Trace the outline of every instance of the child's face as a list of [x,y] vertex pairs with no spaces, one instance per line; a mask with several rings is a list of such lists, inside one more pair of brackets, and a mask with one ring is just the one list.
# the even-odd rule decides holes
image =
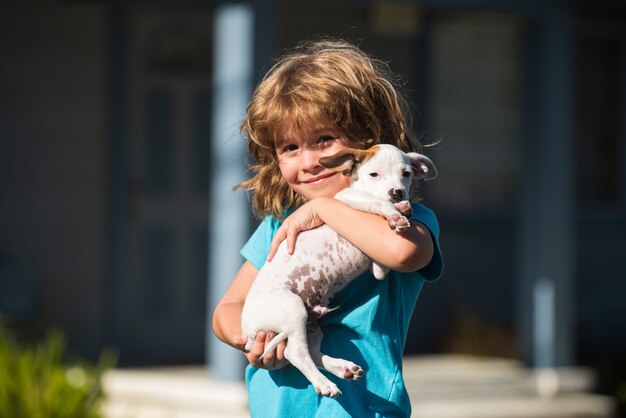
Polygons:
[[290,132],[278,137],[275,144],[276,151],[282,176],[293,190],[300,195],[310,200],[317,197],[331,197],[349,185],[350,181],[349,177],[340,173],[332,172],[319,164],[319,158],[331,155],[350,146],[349,141],[336,130],[321,125],[309,128],[305,128],[297,132]]

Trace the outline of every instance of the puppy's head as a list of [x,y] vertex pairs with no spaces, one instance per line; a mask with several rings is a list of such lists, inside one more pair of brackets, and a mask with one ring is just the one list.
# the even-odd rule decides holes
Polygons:
[[418,153],[404,153],[396,147],[388,144],[378,144],[366,150],[345,149],[331,156],[321,158],[319,162],[323,166],[334,171],[341,172],[352,177],[351,187],[368,192],[378,198],[398,202],[409,199],[409,192],[411,184],[414,179],[433,180],[437,175],[437,171],[430,158]]

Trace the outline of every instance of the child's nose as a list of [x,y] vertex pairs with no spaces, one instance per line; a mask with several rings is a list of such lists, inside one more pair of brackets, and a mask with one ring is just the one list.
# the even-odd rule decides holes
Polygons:
[[302,157],[302,168],[306,169],[310,169],[315,168],[320,166],[319,159],[321,156],[319,152],[315,150],[308,149],[303,152]]

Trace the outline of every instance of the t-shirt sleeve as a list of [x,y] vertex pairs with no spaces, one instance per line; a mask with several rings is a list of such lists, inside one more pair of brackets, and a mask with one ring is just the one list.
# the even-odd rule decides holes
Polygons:
[[434,245],[434,251],[433,256],[429,264],[419,271],[425,280],[430,281],[436,280],[442,275],[443,269],[443,259],[439,244],[439,225],[436,216],[432,210],[421,204],[415,204],[413,207],[412,219],[422,224],[427,228],[428,228],[432,236]]
[[255,231],[240,251],[241,255],[258,269],[260,270],[264,264],[268,254],[272,239],[276,230],[281,224],[274,218],[268,215],[259,225]]

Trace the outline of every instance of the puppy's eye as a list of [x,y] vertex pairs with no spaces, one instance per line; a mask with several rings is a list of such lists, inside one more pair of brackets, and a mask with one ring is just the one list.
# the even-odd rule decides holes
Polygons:
[[373,172],[369,174],[371,177],[378,177],[378,173],[374,172]]
[[411,176],[413,174],[409,171],[404,171],[402,174],[404,178],[407,178]]

